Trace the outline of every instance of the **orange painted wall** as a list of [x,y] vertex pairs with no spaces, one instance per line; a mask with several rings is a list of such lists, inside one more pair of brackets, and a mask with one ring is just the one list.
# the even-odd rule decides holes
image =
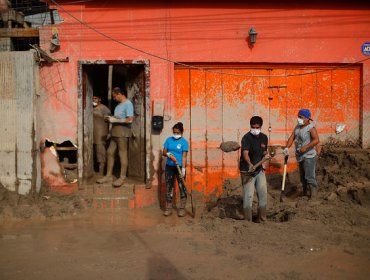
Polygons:
[[[211,5],[206,1],[191,1],[184,4],[178,1],[176,5],[163,4],[159,1],[146,1],[139,3],[132,1],[110,1],[106,4],[102,1],[93,1],[78,5],[65,5],[56,8],[65,22],[57,26],[61,42],[61,49],[51,55],[58,58],[69,58],[69,63],[56,63],[41,69],[42,107],[41,137],[60,142],[67,139],[77,143],[78,60],[125,60],[146,59],[150,60],[150,99],[166,99],[165,113],[170,120],[165,123],[165,128],[160,135],[150,135],[152,151],[146,151],[153,154],[152,170],[157,170],[158,162],[162,160],[159,153],[165,140],[171,133],[171,127],[176,121],[176,111],[179,106],[188,106],[175,99],[175,77],[174,64],[156,58],[113,41],[95,32],[71,17],[71,15],[110,37],[150,53],[176,61],[195,63],[306,63],[316,65],[321,63],[335,65],[354,62],[368,58],[361,53],[361,45],[370,39],[370,7],[353,6],[349,3],[339,7],[333,0],[323,8],[318,1],[308,7],[287,4],[276,6],[274,1],[269,1],[262,5],[249,6],[238,1],[213,1]],[[366,147],[370,144],[370,89],[368,85],[370,81],[370,59],[360,64],[360,81],[362,93],[362,115],[360,120],[362,137]],[[41,46],[48,50],[51,36],[51,26],[41,29]],[[248,30],[253,25],[258,33],[257,43],[252,49],[247,45]],[[199,120],[198,127],[191,127],[194,135],[205,127],[205,120]],[[215,106],[211,109],[217,117],[221,111],[215,91]],[[151,174],[154,185],[160,182],[161,174]],[[220,80],[216,73],[209,76],[215,86]],[[211,135],[214,146],[221,140],[215,133]],[[221,157],[222,155],[215,150],[208,157]],[[214,193],[214,187],[206,191]],[[204,174],[206,181],[209,174]],[[249,126],[246,122],[245,132]],[[188,129],[185,136],[189,136]]]

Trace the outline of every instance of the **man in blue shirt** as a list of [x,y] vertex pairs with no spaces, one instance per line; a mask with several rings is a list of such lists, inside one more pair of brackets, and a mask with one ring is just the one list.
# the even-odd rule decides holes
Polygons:
[[118,87],[115,87],[112,92],[112,96],[115,101],[119,102],[114,111],[114,116],[110,116],[106,117],[106,121],[112,124],[111,135],[111,139],[109,147],[107,151],[107,174],[102,178],[97,180],[97,183],[104,183],[111,182],[115,156],[116,149],[118,148],[119,156],[121,165],[121,169],[120,176],[117,180],[113,182],[113,187],[119,187],[123,184],[126,177],[127,170],[128,164],[128,142],[130,137],[132,136],[131,125],[133,121],[134,112],[132,103],[127,97],[127,93],[123,91]]

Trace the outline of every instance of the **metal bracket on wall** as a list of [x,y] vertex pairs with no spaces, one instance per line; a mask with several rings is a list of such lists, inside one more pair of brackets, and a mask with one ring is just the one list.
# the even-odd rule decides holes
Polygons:
[[64,58],[62,59],[58,59],[51,57],[48,53],[43,50],[38,46],[36,45],[32,45],[30,44],[31,47],[36,50],[39,60],[39,62],[45,62],[49,63],[56,62],[69,62],[69,57]]

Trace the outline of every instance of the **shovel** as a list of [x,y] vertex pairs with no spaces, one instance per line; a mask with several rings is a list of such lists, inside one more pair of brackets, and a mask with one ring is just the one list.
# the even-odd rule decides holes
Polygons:
[[[260,166],[265,162],[271,159],[271,157],[269,156],[267,156],[265,157],[254,165],[253,164],[253,169],[255,169]],[[248,173],[246,174],[251,175],[253,176],[254,172],[253,170],[252,172],[246,171],[239,171],[242,173]]]
[[192,214],[192,218],[195,218],[195,209],[193,203],[193,201],[192,192],[188,193],[190,192],[188,191],[186,186],[185,183],[184,176],[183,178],[182,172],[178,164],[176,162],[176,167],[178,171],[180,180],[181,182],[185,188],[187,193],[189,194],[191,203]]
[[280,198],[280,202],[283,202],[283,197],[285,189],[286,174],[287,168],[288,157],[290,156],[286,155],[284,157],[284,166],[283,177],[281,191]]

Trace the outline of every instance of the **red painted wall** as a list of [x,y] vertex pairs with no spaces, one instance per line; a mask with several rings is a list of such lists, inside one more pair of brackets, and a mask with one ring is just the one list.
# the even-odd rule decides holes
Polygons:
[[[368,58],[361,53],[361,45],[370,39],[370,7],[351,3],[328,1],[324,6],[317,0],[305,6],[299,6],[293,1],[286,1],[276,6],[275,1],[266,2],[263,6],[259,5],[249,6],[238,1],[214,1],[210,4],[206,1],[191,1],[184,4],[179,1],[172,5],[166,5],[159,1],[146,1],[138,3],[134,1],[109,1],[107,5],[102,1],[93,1],[78,5],[70,5],[56,6],[64,22],[58,26],[61,49],[51,56],[59,58],[69,57],[69,63],[56,63],[41,69],[42,106],[41,137],[60,142],[67,139],[77,141],[78,60],[125,60],[146,59],[150,60],[150,100],[162,98],[166,100],[165,114],[173,118],[167,122],[162,134],[150,136],[152,150],[147,152],[154,153],[153,170],[157,170],[160,150],[165,139],[171,133],[170,129],[175,121],[174,80],[174,64],[130,48],[108,38],[109,37],[147,52],[179,62],[210,63],[294,63],[331,64],[356,62]],[[370,146],[370,89],[368,85],[370,81],[370,59],[361,63],[362,67],[362,135],[364,146]],[[44,28],[40,31],[42,47],[48,49],[51,36],[51,28]],[[257,42],[253,48],[249,47],[247,41],[250,26],[254,26],[258,33]],[[77,21],[82,21],[106,35],[106,38]],[[158,183],[158,175],[152,174],[154,184]]]

